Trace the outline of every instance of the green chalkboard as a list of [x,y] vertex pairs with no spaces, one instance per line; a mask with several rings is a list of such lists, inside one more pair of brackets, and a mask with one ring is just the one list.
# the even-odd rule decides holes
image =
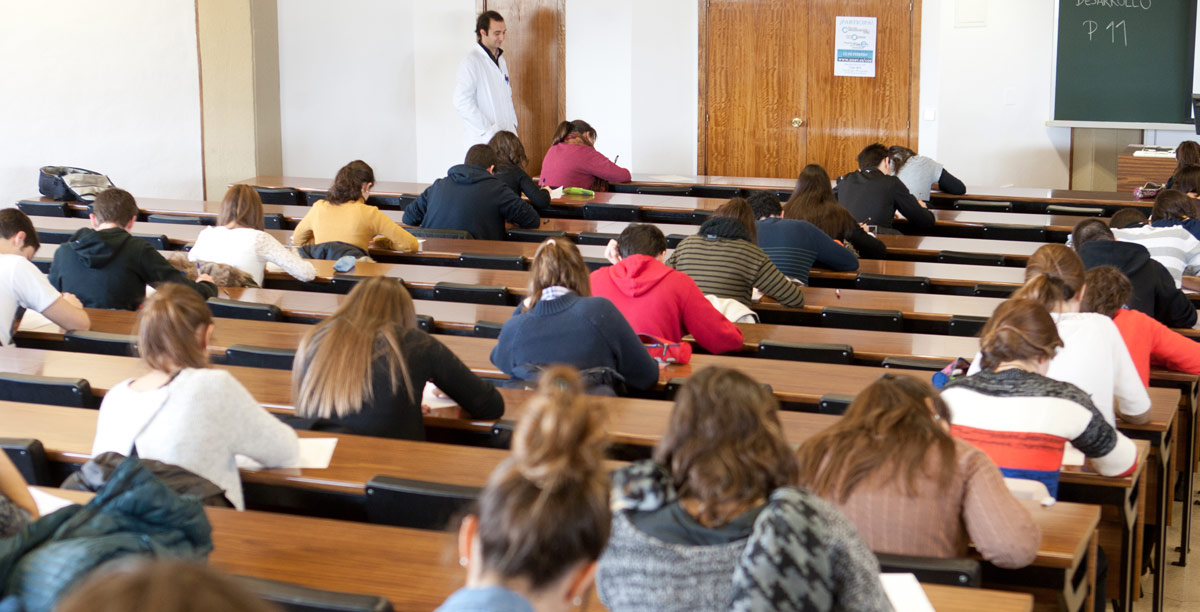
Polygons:
[[1196,0],[1055,0],[1059,3],[1055,81],[1054,120],[1162,123],[1185,123],[1190,120],[1194,54]]

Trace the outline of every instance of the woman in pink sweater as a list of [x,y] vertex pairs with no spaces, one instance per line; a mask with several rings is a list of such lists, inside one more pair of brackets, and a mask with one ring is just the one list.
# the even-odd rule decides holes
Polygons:
[[540,178],[540,185],[556,187],[578,187],[601,191],[606,190],[609,183],[627,182],[631,180],[630,172],[594,149],[594,144],[597,137],[596,130],[584,120],[562,121],[558,126],[552,140],[552,145],[544,157]]

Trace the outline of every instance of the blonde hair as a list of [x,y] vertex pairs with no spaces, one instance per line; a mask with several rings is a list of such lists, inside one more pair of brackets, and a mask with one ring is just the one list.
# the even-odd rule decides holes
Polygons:
[[981,366],[985,370],[992,370],[1005,362],[1035,359],[1053,359],[1057,348],[1064,346],[1053,320],[1045,307],[1039,301],[1014,297],[1001,304],[981,330],[980,355]]
[[[293,395],[298,416],[323,418],[344,417],[359,412],[364,404],[373,401],[372,377],[375,361],[382,356],[393,390],[409,386],[409,373],[400,342],[402,330],[416,328],[415,309],[410,296],[401,283],[394,279],[380,276],[361,281],[332,315],[309,331],[299,345],[293,367],[292,378]],[[409,399],[416,402],[420,391],[408,387]]]
[[1062,244],[1047,244],[1038,248],[1030,258],[1025,269],[1026,284],[1011,295],[1012,299],[1032,299],[1050,311],[1060,308],[1063,302],[1073,299],[1085,286],[1085,268],[1080,256],[1070,248]]
[[230,187],[225,194],[217,221],[217,225],[226,226],[232,224],[238,227],[256,229],[260,231],[264,229],[264,217],[262,201],[256,190],[249,185],[239,184]]
[[154,294],[145,300],[138,316],[138,351],[141,358],[148,366],[157,371],[171,373],[187,368],[204,368],[209,365],[207,352],[202,336],[213,321],[211,313],[204,299],[191,288],[178,283],[162,283]]
[[524,310],[531,310],[541,298],[541,290],[553,286],[563,286],[582,297],[590,297],[590,274],[576,245],[567,238],[551,238],[540,244],[532,259],[530,267],[530,281],[528,302]]

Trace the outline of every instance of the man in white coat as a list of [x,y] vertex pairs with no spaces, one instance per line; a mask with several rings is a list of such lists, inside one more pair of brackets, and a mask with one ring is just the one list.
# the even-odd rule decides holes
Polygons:
[[517,119],[512,99],[512,92],[507,65],[501,48],[506,32],[505,24],[501,15],[494,11],[487,11],[479,15],[476,24],[477,44],[460,63],[453,99],[453,104],[465,123],[464,134],[464,149],[476,144],[487,144],[495,133],[506,130],[516,133]]

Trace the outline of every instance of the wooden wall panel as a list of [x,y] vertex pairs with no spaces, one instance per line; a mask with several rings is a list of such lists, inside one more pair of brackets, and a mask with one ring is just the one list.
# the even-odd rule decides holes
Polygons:
[[565,0],[487,0],[485,10],[495,10],[504,17],[507,31],[506,40],[503,47],[513,86],[513,95],[518,121],[518,132],[530,160],[526,170],[532,175],[539,174],[542,161],[557,123],[565,117],[564,51],[565,47]]

